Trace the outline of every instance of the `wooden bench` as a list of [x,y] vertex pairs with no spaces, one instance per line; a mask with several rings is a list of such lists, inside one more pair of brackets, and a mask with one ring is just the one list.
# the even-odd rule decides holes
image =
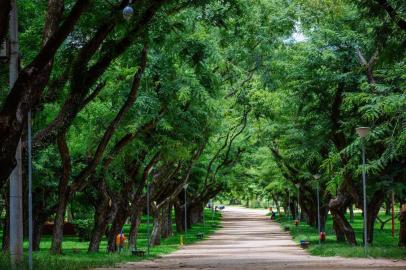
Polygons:
[[137,249],[136,250],[132,250],[132,255],[140,257],[144,257],[145,255],[145,251]]

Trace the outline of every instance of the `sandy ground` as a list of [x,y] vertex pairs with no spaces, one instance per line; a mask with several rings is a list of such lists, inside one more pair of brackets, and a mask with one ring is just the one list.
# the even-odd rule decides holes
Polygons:
[[290,236],[281,230],[278,224],[265,217],[266,211],[232,207],[228,207],[224,210],[222,228],[208,239],[193,245],[188,245],[173,253],[154,260],[125,264],[120,266],[121,269],[177,269],[192,270],[199,269],[203,270],[210,269],[234,270],[247,269],[253,270],[272,269],[290,269],[299,270],[322,269],[346,270],[355,269],[401,269],[406,270],[406,260],[397,261],[376,259],[348,259],[337,257],[318,257],[309,255],[291,240]]

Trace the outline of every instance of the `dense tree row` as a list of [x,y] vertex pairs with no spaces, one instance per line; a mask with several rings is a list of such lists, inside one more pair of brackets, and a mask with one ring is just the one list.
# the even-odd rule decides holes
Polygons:
[[[115,238],[126,222],[131,223],[130,246],[135,248],[140,218],[146,207],[149,192],[154,225],[150,242],[155,245],[171,234],[171,213],[174,208],[176,229],[183,232],[184,198],[179,194],[188,182],[188,227],[201,220],[204,205],[219,193],[228,191],[234,198],[247,199],[270,194],[276,203],[295,214],[294,185],[300,183],[300,205],[310,225],[316,225],[315,183],[311,174],[321,173],[323,225],[329,210],[333,215],[337,239],[355,244],[354,232],[344,215],[348,207],[361,207],[359,144],[353,129],[360,125],[373,126],[373,133],[367,138],[368,170],[369,229],[372,233],[377,212],[393,188],[398,202],[405,200],[406,101],[405,96],[405,51],[404,4],[400,1],[302,1],[190,0],[89,1],[38,0],[34,1],[18,1],[21,56],[21,68],[17,82],[9,91],[7,83],[7,63],[0,63],[0,186],[2,190],[3,250],[8,249],[8,177],[15,164],[15,150],[21,138],[25,158],[27,111],[33,111],[34,185],[34,250],[39,250],[43,223],[53,221],[52,254],[62,253],[64,223],[67,217],[79,226],[90,223],[89,252],[98,252],[103,237],[107,235],[109,252],[115,250]],[[8,16],[0,14],[0,41],[7,38]],[[122,9],[130,4],[135,9],[134,17],[127,22],[122,18]],[[10,9],[10,1],[0,1],[1,13]]]

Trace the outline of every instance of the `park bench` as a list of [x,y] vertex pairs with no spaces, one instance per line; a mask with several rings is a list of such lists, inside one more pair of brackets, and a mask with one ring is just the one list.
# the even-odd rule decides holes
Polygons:
[[140,257],[144,257],[145,255],[145,251],[138,249],[134,249],[136,250],[132,250],[132,255],[135,256]]
[[204,233],[200,232],[196,234],[197,239],[203,239],[204,237]]
[[300,244],[303,249],[307,249],[309,247],[310,243],[309,241],[304,240],[300,240]]

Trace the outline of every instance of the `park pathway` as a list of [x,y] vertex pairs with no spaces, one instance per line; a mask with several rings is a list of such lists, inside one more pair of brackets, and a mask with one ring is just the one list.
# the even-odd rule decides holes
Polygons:
[[348,259],[337,257],[318,257],[309,255],[291,240],[290,236],[281,230],[278,224],[265,217],[266,211],[232,207],[224,209],[222,228],[208,239],[193,245],[188,245],[173,253],[151,261],[144,261],[125,264],[120,266],[121,269],[160,269],[207,270],[234,270],[290,269],[299,270],[322,269],[337,270],[368,269],[401,269],[406,270],[406,259],[401,261],[364,259]]

